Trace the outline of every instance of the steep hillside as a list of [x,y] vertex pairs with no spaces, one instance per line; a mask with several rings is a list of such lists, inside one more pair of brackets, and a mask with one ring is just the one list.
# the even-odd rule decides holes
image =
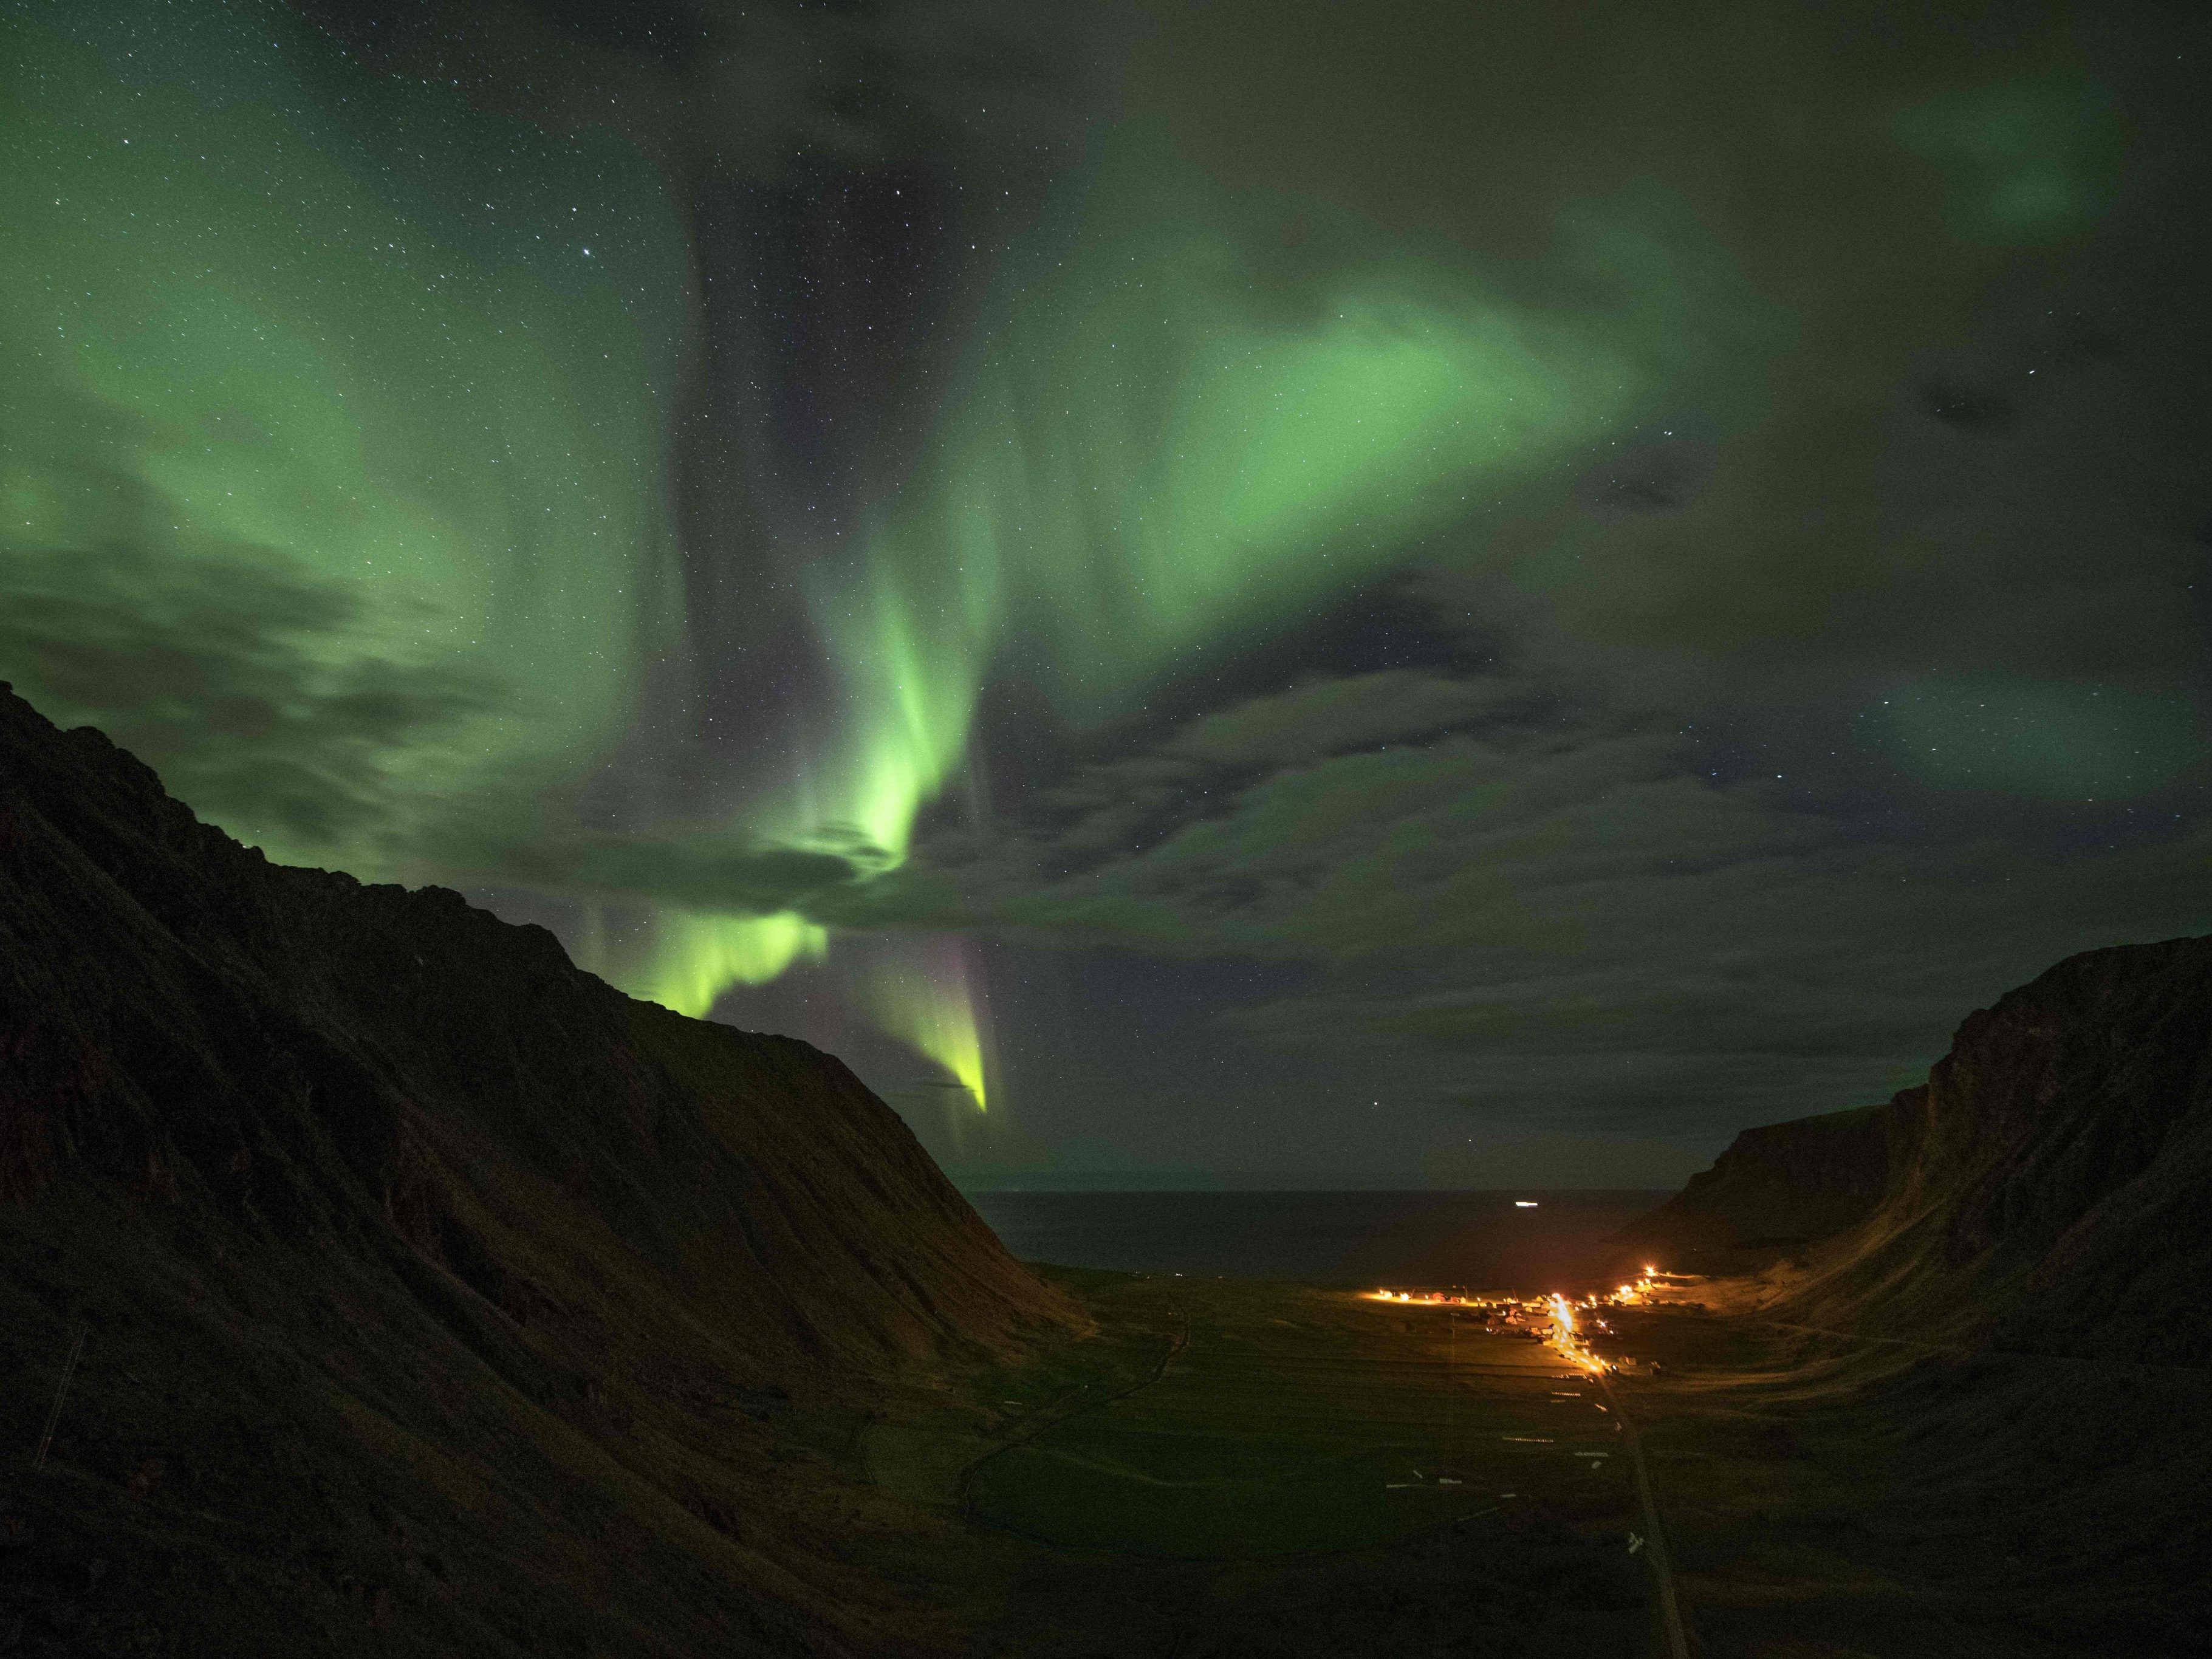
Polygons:
[[1878,1207],[1820,1252],[1813,1274],[1789,1291],[1791,1303],[1816,1318],[1852,1317],[1993,1340],[2002,1348],[2195,1366],[2212,1362],[2212,938],[2104,949],[2069,958],[1966,1019],[1923,1086],[1903,1091],[1881,1109],[1892,1170]]
[[1708,1170],[1692,1177],[1681,1193],[1618,1235],[1621,1244],[1662,1256],[1675,1270],[1722,1272],[1757,1265],[1841,1231],[1869,1215],[1883,1194],[1889,1171],[1888,1120],[1881,1108],[1867,1107],[1744,1130]]
[[[1717,1656],[1827,1651],[2075,1656],[2212,1652],[2212,1599],[2202,1564],[2212,1544],[2212,1422],[2203,1411],[2212,1328],[2212,938],[2107,949],[2071,957],[1966,1020],[1928,1080],[1877,1108],[1751,1132],[1689,1190],[1639,1224],[1649,1234],[1723,1239],[1689,1266],[1728,1274],[1731,1258],[1765,1257],[1759,1272],[1700,1283],[1686,1297],[1729,1317],[1654,1324],[1675,1380],[1645,1384],[1635,1404],[1651,1444],[1692,1459],[1662,1474],[1702,1649]],[[1824,1194],[1864,1212],[1817,1239]],[[1743,1248],[1797,1206],[1801,1237]]]
[[1750,1130],[1686,1191],[1624,1235],[1625,1241],[1680,1244],[1692,1265],[1720,1271],[1821,1241],[1801,1270],[1778,1269],[1762,1279],[1757,1297],[1771,1312],[1943,1342],[1988,1342],[2018,1351],[2194,1366],[2212,1363],[2212,938],[2103,949],[2071,957],[1966,1019],[1928,1080],[1878,1107]]
[[[0,1633],[33,1651],[811,1652],[891,1651],[872,1590],[838,1565],[836,1521],[773,1421],[797,1407],[860,1419],[873,1390],[949,1361],[1007,1352],[1074,1315],[1006,1255],[896,1117],[838,1061],[802,1043],[683,1018],[578,972],[543,929],[508,927],[447,891],[363,886],[343,875],[276,866],[192,818],[144,767],[90,730],[61,733],[0,687],[0,1425],[13,1485],[0,1485]],[[76,1336],[84,1338],[44,1469],[26,1472]]]

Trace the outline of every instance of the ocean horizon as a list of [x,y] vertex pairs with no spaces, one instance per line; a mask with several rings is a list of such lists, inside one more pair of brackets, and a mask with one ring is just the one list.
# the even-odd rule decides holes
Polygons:
[[1581,1289],[1613,1281],[1626,1254],[1610,1237],[1671,1196],[1672,1189],[1549,1189],[1524,1188],[1457,1191],[1425,1189],[979,1190],[965,1195],[1015,1255],[1025,1261],[1083,1268],[1297,1281],[1337,1286],[1460,1285],[1470,1290],[1531,1292]]

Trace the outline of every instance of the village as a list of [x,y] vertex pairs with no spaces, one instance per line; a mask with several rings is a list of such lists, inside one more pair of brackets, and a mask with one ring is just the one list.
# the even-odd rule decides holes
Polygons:
[[1605,1293],[1589,1292],[1575,1299],[1558,1291],[1535,1296],[1474,1294],[1457,1288],[1448,1291],[1407,1291],[1380,1289],[1364,1293],[1365,1299],[1397,1305],[1436,1307],[1479,1317],[1480,1329],[1486,1334],[1520,1336],[1547,1345],[1565,1361],[1594,1376],[1656,1375],[1660,1364],[1617,1352],[1601,1353],[1592,1345],[1595,1339],[1615,1334],[1604,1316],[1606,1310],[1646,1305],[1662,1300],[1678,1307],[1696,1308],[1698,1304],[1684,1301],[1680,1293],[1698,1281],[1698,1275],[1665,1272],[1647,1264],[1637,1279]]

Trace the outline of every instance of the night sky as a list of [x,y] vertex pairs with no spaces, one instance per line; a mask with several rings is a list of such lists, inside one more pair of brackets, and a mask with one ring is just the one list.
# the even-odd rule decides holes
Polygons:
[[1673,1185],[1746,1125],[1865,1103],[1922,1075],[1962,1014],[2075,950],[2212,930],[2206,636],[2212,557],[2212,10],[2199,5],[1136,3],[14,0],[0,14],[0,672],[52,719],[104,727],[203,815],[278,859],[465,890],[639,996],[831,1047],[895,1103],[958,1180],[984,1184]]

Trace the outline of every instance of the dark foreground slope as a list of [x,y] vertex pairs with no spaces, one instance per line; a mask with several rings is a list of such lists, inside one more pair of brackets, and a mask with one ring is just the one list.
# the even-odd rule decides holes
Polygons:
[[[1007,1255],[893,1115],[836,1060],[795,1041],[744,1034],[632,1000],[572,967],[550,933],[503,924],[449,892],[363,886],[342,875],[273,866],[194,819],[141,764],[89,730],[62,734],[0,687],[0,1650],[138,1652],[816,1653],[896,1651],[878,1616],[884,1595],[839,1564],[836,1518],[769,1423],[791,1403],[864,1405],[872,1389],[934,1364],[1010,1351],[1070,1310]],[[76,1334],[85,1338],[44,1469],[27,1468]]]

